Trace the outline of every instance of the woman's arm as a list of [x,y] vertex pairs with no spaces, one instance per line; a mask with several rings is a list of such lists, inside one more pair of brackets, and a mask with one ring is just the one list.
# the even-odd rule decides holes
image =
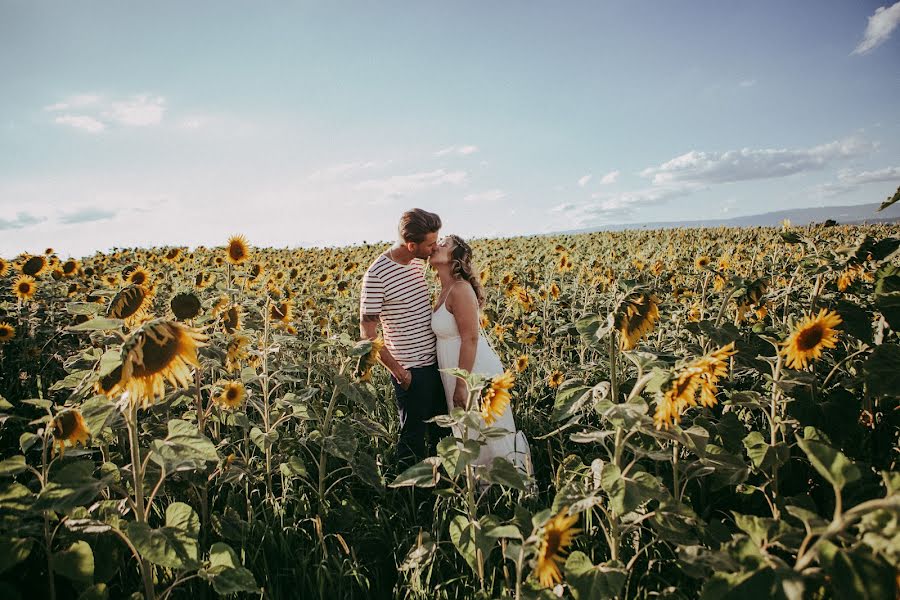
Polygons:
[[[452,299],[452,313],[455,319],[461,340],[460,350],[458,360],[458,367],[470,372],[474,365],[479,337],[478,301],[475,293],[469,282],[463,282],[463,285],[456,285],[447,298],[449,312],[451,308],[449,303]],[[453,399],[454,406],[465,407],[467,399],[467,391],[465,381],[457,378]]]

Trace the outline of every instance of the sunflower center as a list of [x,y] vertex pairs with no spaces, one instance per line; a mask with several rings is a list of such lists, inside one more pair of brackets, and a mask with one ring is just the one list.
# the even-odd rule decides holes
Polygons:
[[801,351],[808,351],[817,347],[821,341],[824,335],[823,327],[820,323],[816,323],[801,331],[797,337],[797,348]]
[[53,435],[58,439],[68,439],[74,432],[77,424],[75,414],[73,411],[67,411],[58,415],[54,422]]
[[553,530],[549,530],[545,536],[546,546],[546,551],[545,556],[550,557],[556,556],[560,549],[561,537],[560,532]]
[[143,346],[143,367],[135,367],[135,375],[142,376],[153,375],[165,369],[178,354],[179,350],[179,341],[177,335],[172,335],[166,337],[161,344],[151,339],[147,339]]
[[18,286],[18,291],[22,294],[26,294],[30,293],[31,287],[30,283],[26,282],[21,282]]
[[226,390],[225,396],[228,401],[234,401],[238,398],[239,394],[238,389],[234,387],[231,387]]

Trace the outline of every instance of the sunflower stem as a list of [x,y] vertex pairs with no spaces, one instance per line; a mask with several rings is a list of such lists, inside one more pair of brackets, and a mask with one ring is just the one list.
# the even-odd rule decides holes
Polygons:
[[618,403],[618,395],[617,366],[617,359],[616,336],[614,332],[611,332],[609,336],[609,341],[608,348],[610,368],[610,392],[613,403]]
[[[143,482],[143,469],[140,457],[140,451],[138,443],[137,420],[138,403],[134,401],[130,405],[125,414],[125,418],[129,439],[135,499],[136,519],[138,523],[146,523]],[[155,590],[153,585],[150,565],[146,559],[142,558],[139,563],[145,591],[145,600],[155,600]]]

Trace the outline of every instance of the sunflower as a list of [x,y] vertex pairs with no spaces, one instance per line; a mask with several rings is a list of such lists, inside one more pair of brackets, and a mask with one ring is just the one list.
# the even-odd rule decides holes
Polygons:
[[857,264],[849,266],[839,275],[837,282],[837,289],[842,292],[849,288],[852,283],[862,275],[863,271],[862,265]]
[[119,391],[122,377],[122,366],[121,364],[116,367],[108,374],[99,378],[94,384],[94,388],[97,393],[111,397]]
[[785,363],[788,368],[803,369],[810,363],[820,357],[824,348],[832,348],[836,346],[838,332],[834,328],[842,323],[841,317],[835,312],[822,308],[817,316],[810,315],[804,318],[798,323],[786,341],[782,343],[783,347],[781,353],[786,359]]
[[561,291],[558,285],[554,281],[549,288],[549,294],[554,300],[559,298]]
[[223,311],[220,317],[220,325],[225,332],[230,334],[237,330],[242,328],[241,318],[242,312],[240,305],[233,304]]
[[30,301],[36,293],[37,287],[35,280],[32,276],[23,274],[18,276],[14,281],[12,286],[12,290],[19,299],[21,301]]
[[529,363],[529,359],[528,355],[520,355],[516,360],[515,364],[516,372],[520,373],[526,370]]
[[162,319],[156,319],[145,324],[127,340],[122,349],[123,364],[121,385],[129,392],[132,404],[140,403],[144,409],[165,393],[165,379],[174,386],[187,387],[193,383],[191,375],[190,366],[200,367],[197,353],[199,347],[205,346],[206,337],[198,330],[173,321]]
[[10,341],[15,338],[16,333],[15,329],[13,325],[7,322],[0,322],[0,344],[6,343]]
[[130,326],[142,320],[148,313],[150,306],[152,293],[142,286],[138,285],[129,285],[121,290],[110,302],[107,311],[107,316],[111,318],[122,319]]
[[710,407],[716,405],[717,381],[728,373],[727,359],[736,353],[732,342],[712,352],[689,363],[676,373],[674,378],[658,403],[654,418],[656,429],[669,429],[672,424],[680,423],[681,416],[688,407],[697,405],[697,397],[703,406]]
[[130,284],[145,286],[149,283],[150,276],[149,272],[142,267],[136,267],[125,277],[125,281]]
[[319,285],[323,285],[323,286],[328,283],[331,279],[331,275],[329,273],[325,272],[319,276],[318,281]]
[[564,375],[561,371],[556,370],[549,375],[548,380],[548,386],[552,388],[556,388],[560,386],[564,380]]
[[22,274],[36,277],[40,275],[48,268],[49,264],[45,256],[34,256],[29,258],[22,264],[21,271]]
[[560,512],[549,520],[544,527],[538,552],[535,573],[541,585],[546,588],[551,587],[562,581],[562,577],[559,565],[564,564],[565,560],[566,549],[572,542],[574,537],[580,530],[573,527],[578,521],[578,515],[567,515],[568,508],[564,507]]
[[246,396],[246,390],[244,384],[238,381],[232,381],[225,384],[221,393],[213,397],[214,403],[224,408],[233,409],[239,407],[243,402]]
[[77,272],[79,268],[79,264],[77,260],[73,259],[69,259],[63,263],[61,270],[65,277],[73,277]]
[[615,314],[614,325],[620,334],[620,349],[629,350],[633,349],[639,340],[652,329],[659,318],[658,305],[658,300],[655,295],[651,295],[644,293],[638,293],[623,300]]
[[277,321],[283,323],[289,323],[293,318],[293,301],[287,299],[286,301],[274,302],[270,305],[270,320]]
[[558,260],[557,265],[557,271],[561,273],[569,271],[575,266],[571,261],[567,252],[562,252]]
[[166,253],[163,258],[163,260],[169,263],[173,263],[178,260],[182,253],[181,248],[170,248]]
[[699,270],[701,270],[706,267],[710,264],[711,260],[707,255],[701,255],[696,258],[694,262],[694,266]]
[[230,263],[236,265],[244,263],[249,257],[249,250],[246,238],[242,235],[236,235],[229,238],[226,255],[226,260]]
[[347,281],[342,281],[337,283],[336,290],[340,296],[345,296],[349,295],[349,286]]
[[83,417],[80,411],[76,409],[70,409],[58,413],[51,423],[50,428],[57,445],[59,449],[60,455],[63,455],[67,442],[74,446],[76,443],[87,444],[90,434]]
[[503,414],[510,402],[510,395],[509,390],[513,387],[515,379],[510,371],[507,371],[502,374],[496,376],[491,380],[491,384],[486,388],[483,396],[481,409],[482,415],[486,424],[490,425]]
[[2,258],[0,258],[0,277],[4,277],[8,273],[9,267],[9,262]]
[[485,268],[480,271],[479,276],[479,280],[482,285],[485,285],[490,277],[491,272],[489,268]]
[[201,307],[201,303],[198,297],[194,294],[190,292],[185,292],[174,295],[170,302],[170,306],[176,318],[181,321],[194,318],[200,313]]
[[247,337],[240,335],[235,335],[229,341],[226,347],[226,358],[225,365],[227,372],[231,373],[240,367],[240,362],[248,358],[247,347],[250,341]]
[[358,377],[363,381],[369,381],[371,378],[371,369],[379,360],[380,352],[385,344],[383,338],[379,337],[372,340],[371,347],[368,352],[360,357],[356,371]]

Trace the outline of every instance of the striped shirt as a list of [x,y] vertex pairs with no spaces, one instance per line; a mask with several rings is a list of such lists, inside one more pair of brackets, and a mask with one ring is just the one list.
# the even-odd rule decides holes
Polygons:
[[415,258],[407,265],[399,264],[382,254],[373,262],[364,275],[360,303],[360,315],[376,315],[380,317],[385,345],[395,359],[406,369],[436,364],[436,338],[431,326],[432,313],[431,298],[425,278],[425,261]]

